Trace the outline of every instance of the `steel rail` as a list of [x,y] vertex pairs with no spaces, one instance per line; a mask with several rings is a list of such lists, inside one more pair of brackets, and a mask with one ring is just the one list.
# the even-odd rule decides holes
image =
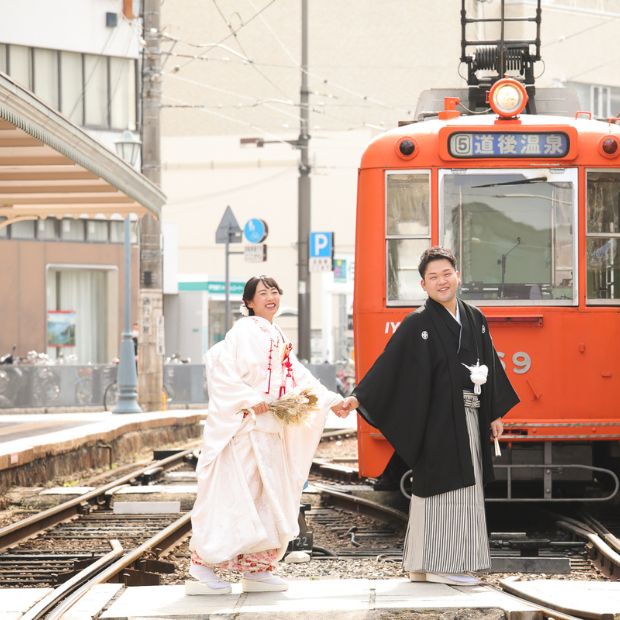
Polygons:
[[95,586],[107,582],[132,565],[148,552],[155,551],[159,556],[175,545],[191,531],[191,513],[186,513],[154,536],[134,549],[127,552],[111,564],[105,567],[83,582],[80,587],[62,601],[58,603],[56,608],[46,616],[46,620],[61,620],[66,613],[85,595]]
[[322,483],[312,483],[313,486],[319,490],[321,494],[329,496],[333,503],[350,510],[352,509],[368,516],[384,521],[393,521],[400,525],[407,524],[409,519],[408,514],[399,510],[385,506],[374,501],[344,493],[334,488]]
[[519,578],[512,578],[508,579],[500,580],[501,588],[490,586],[505,595],[520,601],[525,602],[533,606],[544,614],[545,619],[558,620],[583,620],[583,615],[576,616],[569,614],[567,609],[557,609],[549,605],[549,602],[530,595],[524,592],[514,585],[514,580]]
[[602,572],[609,577],[617,578],[620,574],[620,554],[616,552],[613,548],[586,524],[570,518],[562,518],[557,521],[557,525],[570,532],[586,539],[591,545],[591,553],[593,561]]
[[594,517],[588,514],[582,514],[582,516],[586,521],[603,540],[616,552],[620,553],[620,539],[608,530],[607,527]]
[[85,583],[98,573],[120,557],[121,557],[124,551],[122,546],[119,541],[114,539],[109,541],[111,548],[109,552],[62,584],[50,592],[40,600],[31,608],[21,616],[20,620],[38,620],[44,618],[56,606],[68,597]]
[[99,499],[109,491],[131,481],[148,472],[155,466],[165,468],[176,464],[192,454],[194,450],[187,450],[158,461],[152,461],[146,466],[118,478],[113,481],[68,501],[0,529],[0,552],[15,544],[41,532],[41,531],[61,522],[69,520],[82,512],[85,505]]

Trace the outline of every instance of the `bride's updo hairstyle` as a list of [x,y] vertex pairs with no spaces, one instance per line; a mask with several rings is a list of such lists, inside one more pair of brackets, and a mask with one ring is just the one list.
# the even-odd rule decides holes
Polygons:
[[243,304],[247,310],[249,316],[253,316],[255,314],[253,309],[252,309],[247,306],[247,302],[251,302],[255,295],[259,283],[263,283],[264,286],[270,289],[276,288],[281,295],[283,292],[274,278],[269,277],[265,275],[261,275],[259,276],[254,276],[247,281],[245,285],[242,297]]

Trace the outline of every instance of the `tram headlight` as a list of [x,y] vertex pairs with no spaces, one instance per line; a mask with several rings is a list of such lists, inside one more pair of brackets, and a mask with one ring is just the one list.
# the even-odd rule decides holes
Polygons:
[[617,157],[620,153],[620,146],[618,138],[614,136],[607,136],[602,138],[599,144],[599,150],[601,154],[607,158],[613,158]]
[[489,93],[489,103],[494,112],[503,118],[513,118],[517,116],[524,110],[528,100],[528,96],[525,87],[519,82],[510,78],[504,78],[494,84]]

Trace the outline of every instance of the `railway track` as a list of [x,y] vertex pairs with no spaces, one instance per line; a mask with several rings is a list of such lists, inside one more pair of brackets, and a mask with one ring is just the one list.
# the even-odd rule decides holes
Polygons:
[[174,565],[159,559],[189,534],[191,527],[189,512],[181,514],[115,514],[108,506],[113,492],[124,485],[142,485],[151,483],[166,473],[189,464],[195,465],[196,453],[192,450],[185,450],[137,469],[76,498],[0,529],[0,587],[51,586],[55,588],[23,616],[23,620],[35,620],[39,618],[58,618],[91,588],[100,583],[115,580],[134,585],[151,585],[159,583],[159,573],[174,571]]
[[[532,567],[545,566],[545,560],[565,560],[571,574],[586,574],[592,571],[593,565],[602,574],[613,580],[620,580],[620,540],[617,535],[620,530],[620,525],[611,513],[598,518],[589,513],[581,513],[578,519],[563,515],[548,515],[550,524],[565,532],[564,537],[559,532],[532,540],[523,532],[512,532],[502,535],[491,535],[491,552],[493,563],[497,565],[498,556],[508,567],[513,560],[517,566],[525,552],[532,556]],[[355,513],[361,513],[400,528],[407,522],[407,514],[340,490],[345,486],[359,481],[355,468],[349,464],[329,463],[323,459],[316,462],[314,468],[316,475],[326,475],[332,483],[313,483],[327,499],[328,505]],[[486,584],[536,606],[544,617],[560,620],[574,620],[578,618],[605,620],[609,616],[595,611],[587,612],[571,608],[568,604],[554,602],[528,591],[519,577],[502,578],[497,584]],[[388,549],[364,546],[365,536],[372,537],[390,536],[393,532],[375,528],[369,531],[359,531],[355,528],[343,529],[343,538],[349,537],[348,542],[361,545],[354,550],[337,548],[317,557],[325,558],[373,557],[397,561],[402,560],[402,545],[397,544]],[[310,520],[324,520],[337,530],[342,518],[323,510],[308,513]],[[551,573],[555,571],[541,569],[527,572]],[[606,526],[602,523],[616,523]]]
[[[0,580],[5,574],[2,569],[18,560],[22,563],[11,577],[14,585],[54,585],[54,589],[24,616],[22,620],[35,620],[39,618],[59,619],[97,584],[113,581],[136,585],[150,585],[159,583],[159,574],[174,571],[175,563],[166,561],[166,555],[174,549],[174,554],[185,553],[180,545],[190,532],[190,513],[155,515],[122,515],[121,520],[109,511],[107,501],[110,495],[119,485],[140,482],[148,484],[170,469],[180,467],[195,458],[195,454],[188,450],[129,473],[81,497],[0,530]],[[333,549],[315,545],[313,558],[357,560],[371,558],[399,564],[402,556],[402,540],[408,517],[404,512],[343,491],[343,483],[350,485],[358,478],[352,462],[345,460],[331,464],[324,459],[316,464],[319,472],[331,471],[331,477],[342,480],[338,485],[325,482],[312,482],[330,506],[313,507],[306,513],[310,524],[321,524],[331,530],[341,543]],[[606,544],[615,537],[595,519],[587,516],[577,523],[567,522],[575,535],[589,534],[588,543],[599,552],[601,546],[592,542],[595,535]],[[571,620],[570,610],[551,610],[540,601],[535,601],[546,617]],[[364,515],[373,521],[372,525],[352,523],[351,517],[343,516],[343,510],[349,515]],[[522,599],[528,598],[518,592],[518,585],[508,581],[500,587]],[[47,553],[45,541],[53,541],[57,550],[65,553]],[[59,549],[64,541],[73,541],[69,548]],[[343,434],[335,434],[332,438],[341,439]]]

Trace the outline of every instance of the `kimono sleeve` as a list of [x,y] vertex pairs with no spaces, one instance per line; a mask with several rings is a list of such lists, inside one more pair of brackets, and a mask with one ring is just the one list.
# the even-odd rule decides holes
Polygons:
[[244,422],[242,411],[265,400],[265,396],[243,381],[239,373],[238,355],[247,355],[243,345],[244,340],[240,330],[233,327],[227,335],[225,340],[213,346],[206,355],[206,372],[209,401],[207,418],[204,425],[203,444],[199,466],[205,466],[212,461],[240,429]]
[[431,395],[431,366],[429,362],[428,339],[414,337],[420,334],[420,314],[414,313],[405,319],[388,343],[384,351],[359,383],[353,392],[360,404],[358,411],[363,418],[374,427],[380,430],[407,464],[413,467],[417,459],[424,434]]

